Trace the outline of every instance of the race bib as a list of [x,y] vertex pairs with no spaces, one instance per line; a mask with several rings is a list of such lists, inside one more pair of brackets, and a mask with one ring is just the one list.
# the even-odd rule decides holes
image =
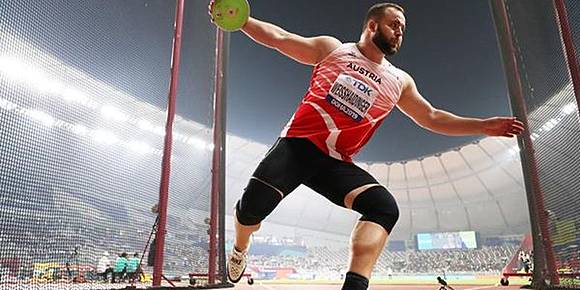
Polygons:
[[338,109],[346,114],[356,121],[361,121],[372,106],[378,94],[375,90],[363,82],[348,75],[342,74],[341,73],[333,84],[326,98],[327,101]]

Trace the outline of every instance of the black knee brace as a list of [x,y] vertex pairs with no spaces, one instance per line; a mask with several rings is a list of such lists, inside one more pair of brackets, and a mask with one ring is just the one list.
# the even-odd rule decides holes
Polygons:
[[385,228],[389,234],[390,234],[399,217],[399,210],[396,202],[393,196],[382,186],[373,186],[358,195],[354,200],[352,208],[361,214],[362,214],[361,221],[370,221],[378,224]]
[[281,194],[271,186],[264,183],[256,179],[252,178],[245,189],[243,196],[236,204],[236,216],[239,223],[243,225],[249,226],[258,224],[272,212],[282,199]]

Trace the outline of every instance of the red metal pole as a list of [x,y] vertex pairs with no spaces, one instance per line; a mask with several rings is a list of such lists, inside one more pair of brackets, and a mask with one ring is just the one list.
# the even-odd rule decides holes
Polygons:
[[[572,80],[572,82],[577,102],[577,106],[580,107],[580,69],[576,49],[573,40],[572,34],[569,23],[565,4],[563,0],[554,0],[555,11],[557,16],[557,22],[559,25],[561,35],[565,49],[566,56]],[[579,112],[580,115],[580,109]]]
[[224,39],[224,32],[220,29],[216,29],[216,59],[214,73],[214,107],[213,130],[213,145],[214,143],[212,166],[212,180],[211,199],[209,245],[209,258],[208,281],[210,285],[215,283],[217,259],[217,237],[219,222],[218,218],[219,212],[219,201],[220,193],[223,189],[220,180],[220,176],[224,144],[223,136],[222,132],[224,127],[222,120],[222,91],[223,73],[222,68],[223,56],[223,52],[222,48]]
[[[528,165],[529,165],[528,171],[532,185],[531,189],[535,199],[533,202],[537,208],[536,213],[538,217],[541,239],[546,258],[548,275],[552,285],[559,285],[559,277],[557,277],[555,260],[548,225],[548,220],[544,203],[544,196],[539,176],[539,170],[537,167],[537,160],[535,156],[535,151],[533,142],[529,133],[526,132],[519,137],[523,140],[522,154],[525,151],[525,156],[521,158],[524,160],[526,155],[529,159]],[[523,116],[519,116],[527,129],[531,128],[528,122],[528,113],[525,104],[523,85],[518,77],[516,77],[517,83],[513,92],[513,98],[517,107],[515,109],[523,114]],[[516,75],[520,76],[517,54],[512,33],[508,26],[503,32],[509,45],[509,56],[506,60],[510,68]],[[501,16],[506,24],[510,23],[506,6],[504,0],[498,0],[499,5],[501,12]]]
[[156,241],[155,258],[153,274],[153,287],[160,286],[163,273],[164,246],[166,229],[169,184],[172,144],[172,134],[175,111],[176,94],[178,86],[178,82],[180,58],[181,47],[184,5],[184,0],[177,0],[177,4],[174,28],[173,50],[171,70],[171,76],[168,100],[167,118],[166,123],[164,145],[164,151],[162,161],[162,170],[159,197],[159,223],[156,234]]

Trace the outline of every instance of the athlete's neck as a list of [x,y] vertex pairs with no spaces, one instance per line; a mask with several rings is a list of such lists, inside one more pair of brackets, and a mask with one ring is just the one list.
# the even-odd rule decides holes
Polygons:
[[356,45],[359,50],[365,57],[374,62],[378,64],[382,64],[383,61],[385,56],[374,44],[374,43],[366,41],[359,41]]

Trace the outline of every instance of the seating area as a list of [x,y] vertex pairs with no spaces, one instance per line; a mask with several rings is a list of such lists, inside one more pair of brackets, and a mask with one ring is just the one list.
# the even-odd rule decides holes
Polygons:
[[[471,250],[434,250],[424,251],[410,250],[395,252],[385,250],[380,257],[375,268],[375,273],[385,275],[392,273],[408,274],[421,273],[429,274],[442,272],[451,273],[498,273],[517,250],[517,246],[508,244],[506,245],[485,247]],[[348,256],[348,248],[331,249],[327,247],[313,247],[307,249],[307,254],[301,257],[289,256],[274,256],[250,255],[249,265],[260,267],[291,267],[296,268],[298,272],[322,272],[331,271],[344,272],[347,266]]]

